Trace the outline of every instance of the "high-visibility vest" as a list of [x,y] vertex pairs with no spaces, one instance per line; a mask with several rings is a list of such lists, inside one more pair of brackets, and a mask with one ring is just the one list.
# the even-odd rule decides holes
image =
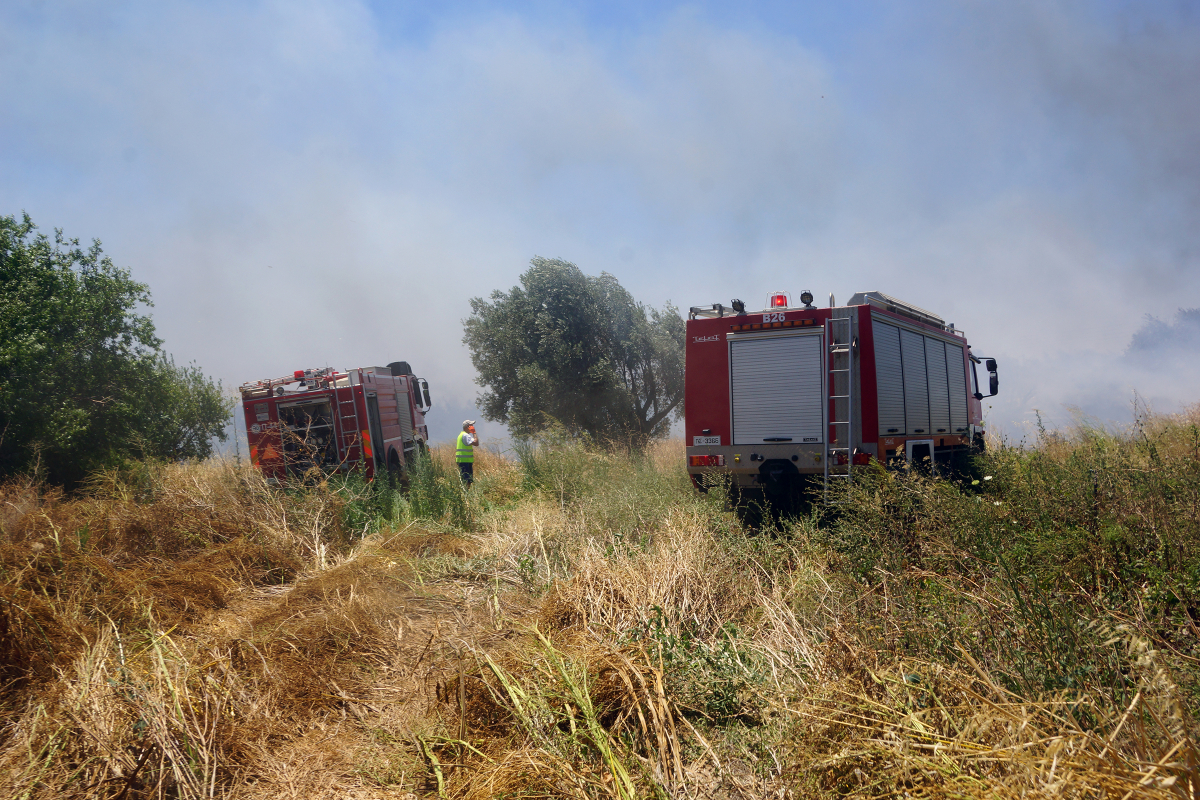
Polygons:
[[473,463],[474,459],[473,449],[473,445],[467,444],[466,439],[469,433],[465,431],[460,433],[457,440],[456,461],[460,463]]

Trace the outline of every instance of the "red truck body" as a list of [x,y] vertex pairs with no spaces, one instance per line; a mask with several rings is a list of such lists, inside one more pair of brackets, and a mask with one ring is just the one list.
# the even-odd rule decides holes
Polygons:
[[[767,311],[749,313],[741,303],[692,308],[686,328],[685,425],[689,471],[699,487],[705,474],[727,475],[739,490],[785,491],[819,476],[825,486],[875,459],[888,463],[925,463],[934,470],[951,465],[982,443],[982,409],[973,356],[962,332],[926,311],[877,292],[857,293],[845,307],[814,308],[809,292],[802,307],[793,307],[785,294],[772,295]],[[987,360],[993,395],[996,387],[995,361]]]
[[362,469],[369,479],[386,470],[390,478],[404,480],[416,455],[425,448],[428,434],[424,416],[430,407],[428,383],[412,375],[407,362],[396,362],[386,367],[364,367],[341,372],[334,370],[298,370],[290,376],[247,383],[240,387],[251,462],[274,481]]

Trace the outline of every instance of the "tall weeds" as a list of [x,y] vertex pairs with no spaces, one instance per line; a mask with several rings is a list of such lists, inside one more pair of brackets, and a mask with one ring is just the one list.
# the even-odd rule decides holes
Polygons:
[[77,497],[21,482],[0,489],[0,792],[23,797],[405,796],[486,797],[1196,797],[1200,790],[1192,710],[1200,699],[1200,437],[1196,410],[1177,417],[1146,417],[1127,432],[1088,427],[1045,432],[1031,445],[994,447],[963,482],[865,469],[841,501],[771,530],[747,531],[721,491],[696,494],[687,477],[682,442],[662,442],[640,451],[601,450],[561,438],[519,443],[511,457],[479,451],[472,488],[462,486],[450,448],[435,448],[412,468],[406,488],[343,477],[300,490],[268,486],[254,471],[225,463],[154,465],[99,476]]
[[1118,704],[1128,702],[1136,689],[1129,672],[1129,658],[1111,632],[1118,625],[1154,642],[1192,696],[1198,697],[1196,625],[1200,620],[1200,461],[1195,413],[1172,419],[1143,419],[1132,431],[1116,433],[1086,426],[1066,433],[1044,433],[1035,449],[999,446],[980,460],[984,478],[965,488],[904,473],[877,473],[860,482],[818,537],[839,553],[847,570],[872,587],[871,603],[883,605],[895,624],[881,626],[878,643],[900,652],[955,661],[963,648],[1002,677],[1011,689],[1030,697],[1044,691],[1102,689]]

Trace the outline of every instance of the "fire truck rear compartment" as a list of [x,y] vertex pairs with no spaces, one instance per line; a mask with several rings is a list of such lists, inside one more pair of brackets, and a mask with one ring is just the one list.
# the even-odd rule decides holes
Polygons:
[[704,475],[714,475],[727,476],[733,485],[743,489],[762,488],[765,482],[777,483],[781,474],[796,473],[806,480],[810,476],[824,474],[823,453],[824,444],[764,443],[751,446],[711,446],[687,448],[688,454],[720,454],[724,456],[724,466],[688,466],[689,473],[698,478]]
[[333,425],[333,416],[330,402],[284,405],[278,407],[284,457],[288,474],[302,475],[315,467],[323,470],[337,467],[339,459]]
[[875,348],[875,368],[878,397],[879,431],[882,437],[908,436],[913,437],[963,436],[969,433],[965,363],[962,343],[902,328],[876,319],[873,324]]
[[818,335],[783,336],[761,335],[730,340],[730,373],[732,416],[732,444],[745,446],[769,443],[821,443],[823,423],[822,338]]

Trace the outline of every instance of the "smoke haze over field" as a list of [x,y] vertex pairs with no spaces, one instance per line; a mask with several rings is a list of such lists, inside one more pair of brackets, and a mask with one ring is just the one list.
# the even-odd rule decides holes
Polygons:
[[688,306],[742,298],[755,305],[775,288],[848,298],[853,291],[880,290],[934,311],[965,330],[977,353],[1000,360],[1002,392],[988,413],[991,423],[1019,437],[1037,409],[1051,422],[1069,420],[1071,407],[1106,420],[1128,420],[1135,391],[1160,412],[1200,400],[1200,372],[1191,364],[1200,333],[1200,10],[1194,3],[1050,2],[811,3],[644,4],[455,3],[440,5],[343,2],[17,3],[0,10],[0,214],[28,212],[41,227],[104,243],[105,251],[153,289],[154,317],[167,350],[233,385],[302,368],[410,361],[435,389],[434,435],[448,440],[474,411],[474,372],[460,338],[469,298],[511,288],[533,255],[570,260],[592,275],[609,270],[643,303]]

